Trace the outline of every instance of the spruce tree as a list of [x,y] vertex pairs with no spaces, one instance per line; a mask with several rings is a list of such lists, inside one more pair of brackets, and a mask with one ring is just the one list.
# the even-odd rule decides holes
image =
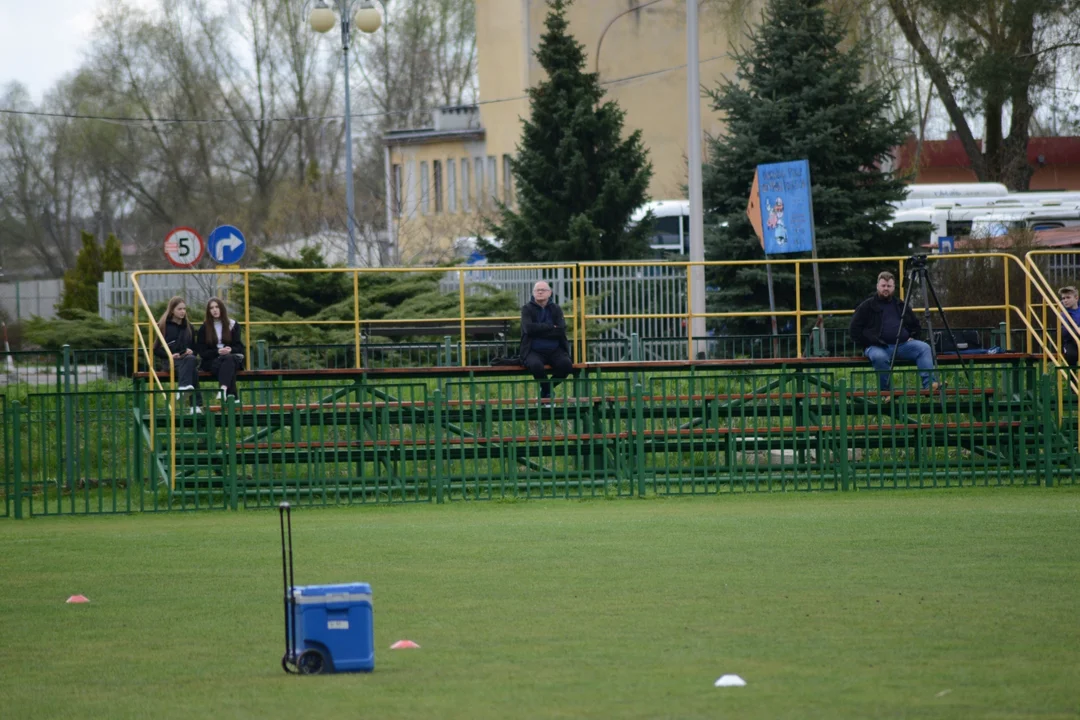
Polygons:
[[652,171],[639,129],[622,138],[624,112],[614,101],[601,102],[604,94],[595,73],[586,72],[583,46],[569,33],[566,12],[572,0],[549,0],[544,32],[536,55],[548,78],[528,91],[531,112],[524,124],[522,139],[511,165],[519,208],[517,212],[500,203],[498,223],[488,223],[489,232],[502,241],[498,247],[481,241],[481,249],[494,262],[590,261],[639,258],[647,254],[651,217],[631,228],[627,226],[632,212],[645,202]]
[[124,269],[124,265],[120,243],[115,234],[111,233],[107,236],[102,261],[102,268],[104,272],[122,272]]
[[59,309],[61,315],[70,310],[85,310],[94,313],[98,313],[98,295],[97,284],[103,279],[103,259],[101,249],[92,233],[81,231],[82,247],[77,256],[75,267],[65,272],[63,280],[63,291]]
[[[889,91],[877,82],[863,82],[864,46],[844,49],[847,37],[841,20],[824,9],[822,0],[768,0],[760,25],[750,31],[746,51],[736,54],[736,76],[708,92],[713,108],[727,118],[727,133],[709,141],[710,159],[703,172],[704,207],[711,210],[705,239],[708,260],[761,260],[765,255],[745,213],[756,165],[807,158],[809,162],[818,257],[853,257],[904,254],[913,234],[885,227],[893,209],[887,204],[904,196],[902,179],[880,169],[892,150],[903,141],[911,125],[907,118],[889,119]],[[711,269],[709,282],[720,289],[709,298],[712,311],[769,309],[764,266],[726,267]],[[873,290],[875,268],[822,263],[820,270],[824,308],[849,308]],[[777,309],[794,308],[794,273],[775,266],[773,272]],[[814,307],[811,272],[802,272],[804,309]],[[726,324],[729,329],[763,329],[764,318]]]

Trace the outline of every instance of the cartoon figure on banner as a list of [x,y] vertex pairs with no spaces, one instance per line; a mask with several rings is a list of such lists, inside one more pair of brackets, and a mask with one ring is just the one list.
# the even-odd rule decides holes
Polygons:
[[775,203],[770,203],[766,201],[768,215],[767,226],[773,232],[776,244],[781,245],[786,244],[787,234],[787,230],[784,221],[784,207],[782,197],[777,197]]

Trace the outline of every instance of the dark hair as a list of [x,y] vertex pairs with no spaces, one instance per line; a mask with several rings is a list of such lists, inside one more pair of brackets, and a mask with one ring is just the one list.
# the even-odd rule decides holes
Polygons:
[[[219,297],[211,297],[207,303],[204,321],[205,334],[207,344],[215,345],[219,342],[224,343],[232,342],[232,336],[228,312],[225,304]],[[222,325],[222,337],[218,338],[215,331],[214,324],[215,321],[211,314],[210,309],[212,304],[216,304],[220,309],[220,321]]]

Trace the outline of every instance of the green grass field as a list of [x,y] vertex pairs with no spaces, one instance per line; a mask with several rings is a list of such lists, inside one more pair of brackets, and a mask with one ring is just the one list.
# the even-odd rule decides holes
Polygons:
[[[7,718],[832,718],[1077,718],[1080,705],[1080,488],[724,496],[716,498],[526,502],[299,510],[293,514],[297,581],[304,584],[368,581],[374,591],[376,671],[371,675],[287,676],[279,669],[283,643],[278,517],[276,511],[0,521],[0,716]],[[716,678],[736,672],[749,682],[746,688],[713,688]],[[389,644],[404,637],[420,643],[421,650],[389,651]],[[87,594],[90,605],[65,605],[66,597]]]

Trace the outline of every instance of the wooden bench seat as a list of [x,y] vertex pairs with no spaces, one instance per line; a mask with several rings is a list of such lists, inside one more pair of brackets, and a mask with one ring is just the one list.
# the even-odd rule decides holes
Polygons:
[[[495,376],[518,375],[528,371],[522,366],[484,366],[373,368],[283,369],[243,370],[238,373],[238,380],[326,380],[330,382],[364,377],[375,378],[409,378]],[[860,356],[838,356],[832,357],[757,359],[630,362],[574,363],[575,372],[602,373],[610,371],[629,373],[674,371],[696,369],[724,369],[741,370],[856,367],[871,369],[869,361]],[[995,354],[965,356],[964,360],[977,364],[1005,364],[1042,361],[1043,355],[1020,353],[999,353]],[[941,355],[938,360],[941,366],[960,365],[956,356]],[[133,374],[136,379],[147,379],[152,375],[148,370]],[[168,371],[159,370],[155,372],[161,381],[168,381]],[[212,379],[211,373],[199,372],[199,378]]]
[[[736,427],[705,427],[644,430],[643,435],[648,438],[661,437],[701,437],[713,435],[759,436],[792,435],[810,435],[818,433],[839,433],[842,427],[834,425],[797,425],[792,426]],[[976,430],[1002,428],[1018,428],[1022,426],[1021,421],[995,421],[912,422],[905,423],[853,424],[846,429],[850,433],[912,431],[931,431]]]
[[[421,401],[400,400],[392,401],[282,403],[278,404],[242,404],[237,408],[240,413],[279,413],[329,411],[418,410],[427,411],[434,410],[434,401]],[[765,392],[759,393],[673,395],[643,395],[643,402],[664,405],[724,401],[835,400],[842,396],[837,392],[801,392],[789,393]],[[443,406],[449,409],[516,408],[538,408],[538,399],[518,397],[469,400],[445,400]],[[624,395],[588,395],[552,398],[549,406],[629,405],[635,401],[635,397]],[[845,395],[850,398],[913,397],[937,397],[938,393],[928,390],[910,390],[906,391],[850,391]],[[991,397],[996,393],[994,388],[947,388],[944,392],[946,397]],[[225,408],[219,404],[210,404],[205,411],[217,413],[224,412]]]
[[[644,439],[702,437],[727,435],[737,437],[755,438],[761,436],[792,435],[811,435],[817,433],[835,433],[841,431],[838,426],[822,425],[812,426],[767,427],[672,428],[644,430],[642,434]],[[570,443],[590,443],[632,439],[633,433],[624,431],[609,433],[584,433],[517,435],[494,435],[487,437],[466,437],[454,436],[441,440],[444,446],[525,445],[539,443],[557,444]],[[241,442],[236,445],[237,450],[283,451],[302,450],[338,450],[356,448],[428,448],[437,445],[433,438],[414,438],[409,439],[308,441],[286,442]],[[1022,424],[1018,421],[962,421],[958,422],[921,422],[853,425],[847,430],[851,433],[930,431],[950,431],[1019,428]]]

